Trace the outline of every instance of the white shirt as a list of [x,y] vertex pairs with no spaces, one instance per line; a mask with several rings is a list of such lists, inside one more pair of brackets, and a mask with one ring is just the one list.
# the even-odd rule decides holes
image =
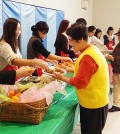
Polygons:
[[107,50],[107,47],[95,36],[91,36],[93,37],[88,37],[88,43],[96,45],[100,50]]

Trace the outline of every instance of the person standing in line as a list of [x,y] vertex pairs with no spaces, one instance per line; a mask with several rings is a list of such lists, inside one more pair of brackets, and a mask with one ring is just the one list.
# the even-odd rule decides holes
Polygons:
[[107,59],[111,61],[111,63],[113,70],[113,105],[109,110],[109,112],[113,112],[120,111],[120,27],[118,31],[115,35],[117,35],[119,43],[118,43],[112,53],[112,55],[110,55],[106,56]]
[[115,38],[113,34],[114,30],[114,28],[112,27],[108,27],[107,32],[107,34],[103,36],[104,42],[104,46],[105,44],[108,49],[109,50],[113,50],[115,43]]
[[70,45],[68,41],[68,38],[66,34],[66,31],[68,27],[70,22],[67,20],[62,20],[59,27],[57,35],[54,46],[55,46],[55,53],[56,55],[66,57],[75,58],[75,55],[73,50],[70,50]]
[[20,44],[20,39],[19,39],[21,31],[20,23],[17,19],[13,18],[8,18],[5,22],[3,28],[3,34],[0,40],[0,71],[3,70],[16,70],[19,68],[17,67],[24,66],[33,66],[40,67],[49,71],[50,70],[48,66],[44,61],[36,59],[29,60],[25,59],[22,59],[19,48]]
[[75,52],[81,52],[80,56],[77,59],[75,63],[74,76],[73,78],[66,77],[60,74],[54,73],[51,75],[55,78],[63,81],[70,84],[71,86],[75,86],[76,90],[76,92],[80,106],[80,114],[81,130],[81,134],[101,134],[106,122],[108,111],[108,107],[109,99],[108,95],[109,91],[109,79],[108,68],[107,63],[105,58],[99,49],[95,46],[88,43],[88,33],[87,28],[83,25],[76,23],[69,28],[68,27],[69,33],[69,40],[71,44],[74,51]]

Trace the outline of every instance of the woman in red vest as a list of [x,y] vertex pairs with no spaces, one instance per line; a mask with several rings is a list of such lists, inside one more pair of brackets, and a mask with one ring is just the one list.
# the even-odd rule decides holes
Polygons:
[[113,50],[115,43],[115,38],[113,34],[114,30],[114,28],[113,27],[109,27],[107,31],[107,34],[103,36],[104,42],[104,46],[105,44],[108,49],[109,50]]

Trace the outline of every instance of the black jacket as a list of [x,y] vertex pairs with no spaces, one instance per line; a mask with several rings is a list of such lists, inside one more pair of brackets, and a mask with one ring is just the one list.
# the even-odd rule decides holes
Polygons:
[[114,58],[114,61],[111,62],[111,64],[113,68],[113,73],[120,74],[120,41],[115,48],[112,54]]
[[75,56],[74,51],[69,49],[68,46],[68,40],[66,36],[62,34],[58,37],[57,37],[54,45],[55,47],[55,54],[59,56],[61,56],[60,52],[62,51],[66,54],[69,54],[70,59],[71,58],[75,58]]
[[8,70],[4,71],[0,71],[0,84],[5,84],[14,85],[16,77],[16,72],[17,71],[13,70],[6,71]]

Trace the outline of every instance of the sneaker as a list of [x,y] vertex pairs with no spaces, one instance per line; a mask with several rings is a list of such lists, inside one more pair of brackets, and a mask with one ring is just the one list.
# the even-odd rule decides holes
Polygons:
[[109,112],[113,112],[120,111],[120,107],[112,106],[113,107],[109,109]]

